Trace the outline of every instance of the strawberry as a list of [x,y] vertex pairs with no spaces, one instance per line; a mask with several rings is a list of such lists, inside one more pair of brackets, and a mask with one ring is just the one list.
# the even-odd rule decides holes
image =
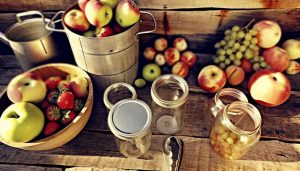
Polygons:
[[64,123],[64,125],[68,124],[76,117],[76,113],[75,112],[71,110],[66,110],[68,111],[65,111],[61,121],[63,125]]
[[57,76],[51,76],[53,77],[48,77],[50,78],[46,79],[45,83],[47,87],[47,89],[52,90],[56,89],[56,88],[61,80],[61,78]]
[[62,81],[57,85],[57,89],[58,89],[60,93],[62,93],[70,90],[70,86],[68,81],[62,80],[64,81]]
[[59,108],[64,110],[67,109],[72,109],[74,105],[74,94],[71,92],[68,91],[63,93],[58,97],[57,104]]
[[40,104],[40,106],[42,110],[45,110],[50,106],[52,105],[46,100],[45,100],[41,102],[43,103]]
[[43,130],[43,134],[46,136],[49,136],[53,134],[58,131],[61,127],[57,122],[50,122],[46,123],[46,124]]
[[84,106],[84,102],[80,99],[75,99],[74,102],[74,107],[73,108],[75,112],[80,112]]
[[46,118],[50,121],[56,121],[60,119],[61,117],[60,109],[58,107],[54,106],[49,106],[47,109],[46,114]]
[[51,90],[47,95],[47,100],[52,104],[56,104],[58,98],[60,93],[58,92],[60,91],[55,90]]

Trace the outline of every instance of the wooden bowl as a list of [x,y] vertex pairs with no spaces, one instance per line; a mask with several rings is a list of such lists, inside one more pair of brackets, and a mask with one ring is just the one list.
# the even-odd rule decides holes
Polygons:
[[85,105],[81,111],[71,123],[58,132],[48,137],[34,141],[32,141],[25,143],[20,143],[8,141],[0,137],[0,141],[5,144],[9,146],[26,150],[47,150],[51,149],[56,148],[65,144],[71,140],[80,133],[86,124],[90,116],[92,110],[93,102],[93,86],[90,78],[88,74],[83,70],[73,65],[56,63],[57,64],[49,64],[40,66],[32,69],[27,72],[32,72],[41,76],[44,80],[51,76],[59,76],[63,78],[69,74],[74,74],[85,77],[88,81],[88,96]]

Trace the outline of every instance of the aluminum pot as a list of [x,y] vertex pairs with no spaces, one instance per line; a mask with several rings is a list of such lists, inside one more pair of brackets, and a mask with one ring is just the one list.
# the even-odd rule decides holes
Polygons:
[[[17,13],[16,16],[18,22],[8,28],[4,33],[0,32],[0,39],[5,43],[11,47],[15,54],[19,63],[24,70],[27,70],[39,64],[47,61],[54,57],[58,56],[59,52],[58,48],[55,43],[52,35],[52,31],[46,29],[45,25],[48,21],[48,27],[54,29],[54,23],[49,23],[49,19],[45,19],[43,15],[40,11],[26,11],[28,12]],[[23,16],[24,17],[34,16],[32,15],[39,16],[39,18],[33,18],[22,20]]]

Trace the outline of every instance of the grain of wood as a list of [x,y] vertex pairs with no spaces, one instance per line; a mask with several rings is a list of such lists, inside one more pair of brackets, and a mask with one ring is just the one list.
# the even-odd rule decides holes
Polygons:
[[135,171],[137,170],[133,170],[129,169],[131,170],[126,169],[112,168],[105,168],[89,167],[73,167],[69,168],[66,168],[65,171]]
[[38,166],[34,166],[22,165],[14,164],[16,165],[4,164],[0,164],[0,171],[63,171],[63,169],[62,168],[50,167],[44,166],[46,167]]

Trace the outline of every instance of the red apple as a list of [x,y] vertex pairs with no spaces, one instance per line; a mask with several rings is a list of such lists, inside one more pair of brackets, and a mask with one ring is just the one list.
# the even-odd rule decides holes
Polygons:
[[140,18],[140,11],[137,5],[131,0],[120,0],[120,1],[117,5],[115,12],[115,19],[118,24],[123,27],[123,28],[128,27],[138,22]]
[[194,55],[194,53],[190,51],[187,51],[185,52],[181,55],[180,60],[187,64],[189,68],[190,67],[193,67],[195,65],[197,58],[195,53]]
[[182,51],[186,50],[188,46],[186,40],[184,38],[180,37],[178,38],[176,38],[173,43],[173,47],[174,47],[180,51]]
[[180,60],[180,52],[175,48],[168,48],[165,52],[164,56],[167,64],[171,66],[172,65],[176,63],[176,62]]
[[157,51],[161,51],[160,52],[165,50],[167,48],[168,44],[168,43],[167,39],[166,39],[162,37],[157,39],[156,39],[154,43],[154,47]]
[[117,34],[122,32],[123,30],[123,28],[117,24],[114,24],[112,27],[114,34]]
[[183,62],[179,61],[180,62],[177,62],[173,65],[172,70],[172,74],[174,74],[184,78],[188,75],[189,71],[189,67]]
[[262,47],[263,48],[269,48],[275,46],[279,41],[281,37],[281,29],[279,25],[276,22],[268,20],[262,20],[254,25],[253,28],[258,31],[256,36],[258,40],[258,46]]
[[147,47],[144,52],[143,54],[146,60],[151,61],[153,61],[156,54],[156,53],[155,49],[151,47]]
[[86,4],[91,0],[78,0],[78,4],[80,9],[81,9],[84,13],[85,9]]
[[265,50],[262,52],[262,56],[263,56],[267,64],[270,65],[272,70],[281,72],[285,70],[288,67],[290,60],[288,53],[283,49],[279,47],[276,46]]
[[286,73],[290,75],[294,75],[300,72],[300,64],[296,61],[290,61],[290,63],[286,71]]
[[244,80],[245,78],[245,74],[244,70],[240,67],[233,65],[231,65],[225,69],[227,70],[225,71],[228,83],[232,85],[237,85],[241,84]]
[[264,69],[266,70],[261,70],[255,73],[250,79],[248,83],[248,87],[250,94],[254,100],[258,103],[264,106],[272,107],[277,106],[283,103],[289,98],[291,91],[291,86],[289,80],[280,72]]
[[223,70],[220,68],[214,65],[211,65],[204,67],[200,72],[198,76],[198,83],[200,87],[201,88],[206,91],[213,93],[217,92],[218,91],[223,88],[223,87],[226,83],[226,76]]
[[97,27],[102,27],[106,25],[111,21],[113,13],[111,7],[102,3],[98,0],[90,0],[86,5],[85,9],[85,13],[86,17],[90,24],[91,24]]
[[88,22],[84,13],[84,12],[81,11],[76,9],[73,9],[68,12],[67,13],[64,18],[64,21],[66,25],[75,31],[84,32],[88,30],[90,26],[89,22]]
[[96,30],[96,37],[99,37],[97,38],[101,37],[105,37],[112,36],[113,35],[113,31],[109,26],[105,26],[101,28],[98,27]]
[[253,72],[252,71],[252,65],[250,61],[246,59],[242,59],[241,62],[241,68],[247,73]]

